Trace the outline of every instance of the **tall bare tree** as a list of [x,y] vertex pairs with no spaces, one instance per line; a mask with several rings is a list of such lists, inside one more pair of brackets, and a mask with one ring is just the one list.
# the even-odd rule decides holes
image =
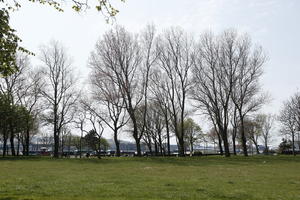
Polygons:
[[[81,159],[82,157],[82,148],[84,133],[87,133],[84,127],[85,127],[87,119],[88,110],[87,110],[84,102],[86,101],[83,99],[79,99],[79,102],[77,102],[78,109],[77,110],[76,115],[74,119],[75,128],[81,129],[80,130],[79,147],[79,155]],[[81,95],[83,95],[82,92]]]
[[164,72],[166,78],[165,87],[165,95],[167,95],[170,102],[170,108],[169,112],[171,116],[172,123],[176,137],[178,141],[179,156],[184,156],[184,140],[185,136],[184,125],[184,120],[187,115],[187,110],[186,105],[189,92],[191,84],[190,74],[192,66],[194,62],[194,45],[193,38],[186,34],[182,29],[178,28],[171,28],[163,33],[165,34],[160,35],[158,42],[157,49],[159,53],[159,64],[161,68]]
[[75,79],[73,73],[70,59],[67,54],[63,46],[56,41],[52,41],[48,46],[44,46],[41,50],[41,55],[40,57],[43,64],[43,76],[44,86],[40,91],[44,99],[45,107],[43,115],[44,120],[48,123],[53,125],[54,145],[54,157],[57,158],[59,157],[59,140],[61,131],[64,126],[72,122],[76,109],[76,102],[78,98],[78,93],[76,88]]
[[[116,87],[117,91],[121,96],[125,108],[133,124],[133,128],[132,135],[136,142],[137,152],[140,157],[141,151],[140,142],[145,128],[145,124],[140,132],[138,128],[136,113],[135,113],[138,106],[143,103],[147,110],[147,103],[148,85],[150,69],[154,62],[157,56],[153,55],[154,34],[155,32],[154,28],[150,26],[143,32],[141,38],[128,32],[122,27],[116,25],[115,29],[109,31],[104,34],[103,39],[96,44],[96,48],[91,57],[91,61],[92,65],[102,76],[107,77],[112,87]],[[145,123],[146,114],[143,117]]]
[[229,113],[231,104],[231,97],[234,84],[234,75],[237,69],[239,63],[233,62],[235,55],[236,41],[235,35],[231,32],[227,31],[219,36],[215,36],[211,33],[206,33],[201,36],[198,46],[198,52],[195,65],[193,69],[194,81],[193,98],[197,103],[197,107],[201,109],[204,113],[209,116],[222,139],[226,156],[230,156],[228,140]]
[[103,121],[113,132],[114,141],[116,146],[116,156],[120,156],[120,143],[118,137],[121,128],[125,126],[129,119],[125,109],[125,102],[122,95],[121,91],[118,85],[113,78],[114,76],[112,71],[107,71],[103,74],[101,63],[97,62],[92,56],[90,63],[92,70],[90,77],[91,77],[91,85],[92,97],[96,104],[101,108],[102,112],[98,115]]
[[244,120],[249,113],[254,112],[261,108],[261,106],[269,100],[267,95],[261,93],[261,85],[259,84],[259,80],[263,72],[263,66],[266,61],[266,56],[265,56],[261,47],[253,47],[250,38],[246,35],[240,35],[240,36],[235,33],[231,33],[233,41],[234,47],[231,52],[233,52],[233,57],[232,62],[237,65],[237,69],[234,77],[235,81],[232,94],[232,100],[238,113],[240,125],[240,133],[243,150],[244,155],[247,156],[247,140],[245,135]]
[[98,70],[106,76],[110,77],[118,87],[120,91],[125,104],[126,109],[128,113],[133,124],[133,136],[135,140],[138,154],[141,154],[140,146],[140,142],[142,135],[138,132],[137,121],[135,112],[136,108],[141,102],[143,98],[143,88],[139,87],[142,85],[142,80],[138,77],[142,74],[139,73],[139,67],[142,62],[142,58],[140,50],[140,46],[135,36],[131,34],[121,27],[116,27],[116,28],[105,33],[102,40],[97,43],[96,46],[95,52],[92,52],[91,59],[93,63],[98,63]]
[[169,95],[166,95],[166,91],[167,91],[166,87],[166,83],[167,77],[163,74],[161,69],[158,68],[154,70],[153,71],[150,78],[151,80],[149,87],[151,93],[150,97],[151,99],[159,109],[161,111],[157,112],[164,118],[164,125],[166,133],[167,147],[167,153],[170,157],[171,153],[170,147],[171,129],[171,119],[170,112],[171,108],[170,106]]
[[243,120],[248,113],[255,111],[266,101],[266,95],[259,96],[260,89],[259,80],[262,73],[262,67],[266,59],[261,48],[253,48],[249,37],[245,35],[239,35],[235,30],[227,30],[217,37],[210,33],[203,34],[200,40],[199,47],[199,53],[197,56],[194,72],[195,88],[193,93],[195,99],[199,104],[199,106],[215,123],[224,143],[225,155],[229,157],[228,133],[229,111],[231,113],[232,103],[238,114],[241,127],[242,142],[244,154],[247,155],[246,139],[243,126]]

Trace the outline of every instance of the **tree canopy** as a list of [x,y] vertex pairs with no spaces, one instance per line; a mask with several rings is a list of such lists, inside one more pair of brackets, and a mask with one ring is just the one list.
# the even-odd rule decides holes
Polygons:
[[4,9],[1,9],[0,12],[0,75],[5,76],[6,76],[12,73],[16,70],[16,60],[15,58],[18,47],[18,43],[21,39],[15,34],[15,30],[10,27],[9,22],[9,14],[8,10]]
[[[9,12],[17,10],[21,7],[23,2],[16,0],[0,0],[0,6],[2,3],[3,7],[0,11],[0,77],[9,75],[15,72],[17,69],[15,58],[16,52],[19,50],[31,54],[34,54],[19,45],[19,43],[21,40],[17,35],[15,30],[10,26],[9,21]],[[83,0],[70,0],[69,2],[73,10],[79,12],[87,9],[93,6],[97,11],[101,12],[107,22],[112,18],[119,12],[112,4],[110,0],[97,0],[93,1]],[[47,4],[53,7],[59,11],[63,11],[62,3],[65,1],[61,0],[27,0],[31,2],[43,4]],[[126,0],[119,0],[120,2],[124,2]]]

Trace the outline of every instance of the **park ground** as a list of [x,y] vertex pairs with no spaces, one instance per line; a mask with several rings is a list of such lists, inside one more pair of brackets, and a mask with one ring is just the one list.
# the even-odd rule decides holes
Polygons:
[[183,199],[228,200],[300,200],[300,157],[284,156],[254,156],[247,158],[238,156],[229,158],[220,157],[152,158],[125,158],[77,159],[26,158],[21,159],[9,158],[0,158],[0,200],[94,200],[98,199],[121,200],[168,199],[172,200]]

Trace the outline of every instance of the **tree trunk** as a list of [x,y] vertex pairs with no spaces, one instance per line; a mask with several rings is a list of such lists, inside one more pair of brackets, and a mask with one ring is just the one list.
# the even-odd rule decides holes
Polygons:
[[70,159],[71,146],[71,133],[69,136],[68,149],[68,156]]
[[300,150],[300,137],[299,139],[300,134],[298,130],[297,136],[298,150],[299,152]]
[[158,156],[158,145],[156,140],[154,140],[154,144],[155,152],[155,156]]
[[160,156],[163,156],[163,148],[161,135],[161,131],[158,132],[159,137],[159,141],[158,141],[160,153]]
[[101,159],[101,137],[99,137],[98,141],[99,139],[98,143],[99,147],[98,148],[98,157],[97,155],[98,159]]
[[17,156],[19,156],[20,148],[20,136],[18,133],[17,140],[18,140],[17,145]]
[[53,112],[54,116],[53,123],[54,141],[54,158],[59,158],[59,145],[60,141],[58,140],[60,140],[59,135],[60,137],[60,130],[62,129],[58,129],[58,118],[57,114],[58,110],[57,97],[57,85],[55,85],[54,94],[55,104],[54,102],[53,108]]
[[194,142],[190,141],[190,156],[193,156],[193,143]]
[[136,144],[137,156],[141,157],[142,156],[141,152],[140,139],[138,137],[134,137]]
[[25,147],[26,145],[25,154],[27,156],[29,156],[29,147],[30,143],[29,145],[30,141],[30,131],[29,127],[27,127],[25,137]]
[[166,122],[166,126],[167,138],[167,144],[168,156],[172,155],[171,154],[170,149],[170,138],[169,123],[167,117],[165,118]]
[[292,151],[294,156],[296,156],[295,147],[295,136],[293,132],[292,135]]
[[24,140],[22,142],[22,150],[23,156],[24,156],[28,155],[26,153],[26,144]]
[[237,155],[236,150],[236,143],[235,139],[236,139],[234,135],[232,137],[233,150],[233,154],[236,155]]
[[246,145],[247,141],[245,135],[244,119],[241,113],[240,114],[240,115],[241,131],[240,129],[241,133],[241,137],[242,143],[243,152],[244,156],[248,156],[247,147],[247,143]]
[[147,143],[148,149],[150,153],[151,156],[153,156],[152,146],[151,142],[149,143]]
[[3,150],[2,148],[3,152],[2,151],[3,154],[2,155],[4,158],[6,154],[7,144],[7,135],[8,134],[4,133],[3,140]]
[[61,157],[65,156],[64,155],[64,137],[62,133],[61,140]]
[[114,154],[118,157],[120,157],[121,153],[120,152],[120,142],[118,140],[118,131],[115,127],[114,134],[114,140],[116,147],[116,154]]
[[265,140],[265,150],[264,151],[266,155],[267,153],[268,155],[269,151],[267,140]]
[[181,138],[178,138],[179,148],[179,156],[184,157],[185,155],[184,146],[184,142],[183,138],[179,137]]
[[80,144],[80,156],[79,154],[80,158],[82,158],[82,141],[83,135],[83,131],[81,130]]
[[217,133],[218,137],[218,142],[220,154],[223,155],[224,154],[222,146],[222,142],[221,138],[220,133]]
[[224,147],[225,153],[225,157],[230,157],[230,153],[228,140],[227,135],[224,129],[222,134],[223,138],[222,136]]
[[258,146],[257,142],[253,143],[255,144],[256,152],[258,154],[260,154],[259,150],[259,146]]
[[59,136],[56,132],[54,135],[54,158],[59,158]]
[[[136,144],[137,156],[141,157],[142,156],[140,142],[141,139],[140,138],[138,135],[138,128],[136,120],[134,117],[131,117],[133,124],[133,136],[135,140]],[[132,114],[131,116],[133,116]]]
[[12,130],[11,128],[10,134],[11,132],[10,136],[10,140],[11,152],[12,156],[15,156],[14,139],[14,135]]

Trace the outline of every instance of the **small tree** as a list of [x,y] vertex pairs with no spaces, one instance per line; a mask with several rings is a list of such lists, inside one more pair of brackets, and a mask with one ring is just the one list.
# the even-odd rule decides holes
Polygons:
[[281,132],[286,135],[290,135],[292,140],[292,149],[294,157],[296,155],[295,150],[295,135],[298,130],[299,130],[300,120],[300,94],[298,93],[297,93],[291,97],[290,98],[290,99],[284,102],[283,107],[278,118],[282,126],[281,127]]
[[[261,135],[262,129],[262,121],[261,116],[258,115],[253,118],[254,119],[248,118],[244,119],[244,129],[246,138],[248,138],[254,144],[256,149],[256,153],[258,154],[260,153],[259,150],[258,140]],[[242,128],[241,126],[240,129]]]
[[[294,148],[293,145],[292,141],[290,140],[284,139],[283,137],[282,141],[279,146],[279,153],[284,153],[285,151],[289,151],[289,150]],[[293,153],[294,155],[294,152]]]
[[264,153],[267,154],[268,154],[269,150],[269,146],[268,146],[272,137],[272,135],[271,133],[275,119],[275,116],[271,114],[263,114],[262,117],[263,122],[262,125],[262,131],[261,138],[264,144],[265,148]]
[[186,142],[189,146],[190,152],[190,156],[192,156],[194,151],[194,144],[202,138],[203,134],[201,129],[199,125],[195,123],[193,119],[191,118],[189,118],[185,120],[184,124],[184,128],[186,133],[185,138]]
[[100,160],[101,156],[101,152],[102,146],[105,151],[109,146],[108,141],[103,138],[102,138],[96,130],[92,129],[84,136],[84,139],[86,143],[89,147],[90,148],[97,153],[97,156]]

